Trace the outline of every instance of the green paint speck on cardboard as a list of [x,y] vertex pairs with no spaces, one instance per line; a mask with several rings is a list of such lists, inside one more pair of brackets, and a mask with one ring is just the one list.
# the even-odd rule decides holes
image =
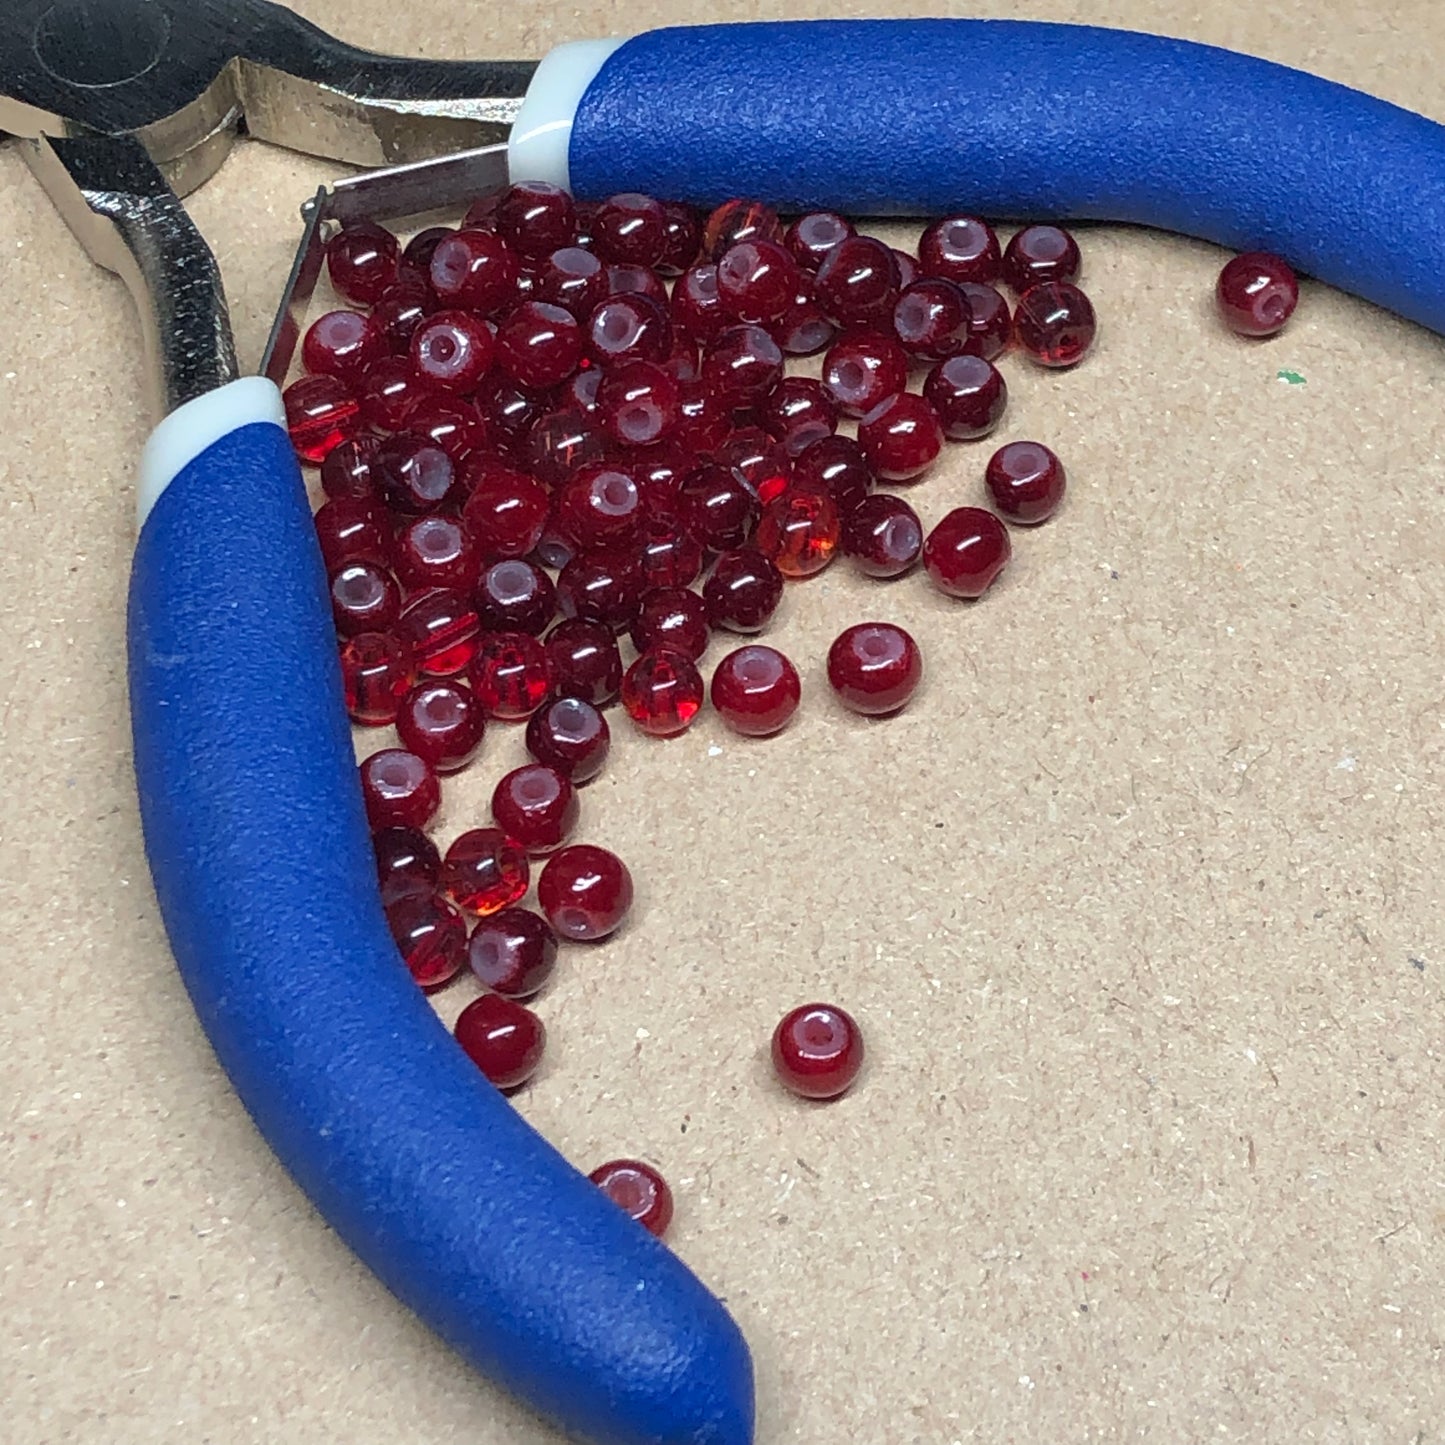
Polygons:
[[1292,386],[1298,386],[1306,384],[1306,378],[1298,372],[1286,369],[1282,369],[1277,372],[1277,379],[1282,381]]

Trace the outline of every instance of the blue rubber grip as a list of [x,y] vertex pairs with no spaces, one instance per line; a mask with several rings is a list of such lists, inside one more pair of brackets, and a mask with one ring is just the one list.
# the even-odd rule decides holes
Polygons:
[[790,210],[824,206],[861,215],[928,215],[963,210],[997,218],[1108,220],[1139,223],[1200,237],[1234,249],[1272,249],[1303,271],[1438,331],[1445,331],[1445,128],[1393,105],[1298,71],[1211,47],[1136,33],[1045,23],[971,19],[761,23],[661,30],[628,41],[607,60],[577,109],[570,147],[571,186],[584,197],[630,188],[708,205],[737,194],[758,197]]
[[164,922],[187,988],[216,1053],[264,1137],[328,1221],[383,1282],[464,1356],[566,1430],[604,1445],[745,1445],[752,1437],[752,1376],[746,1345],[724,1308],[670,1252],[624,1214],[528,1126],[451,1039],[403,965],[384,921],[346,716],[324,575],[298,467],[282,428],[266,422],[237,429],[200,456],[163,491],[140,535],[129,596],[129,664],[136,767],[145,840]]

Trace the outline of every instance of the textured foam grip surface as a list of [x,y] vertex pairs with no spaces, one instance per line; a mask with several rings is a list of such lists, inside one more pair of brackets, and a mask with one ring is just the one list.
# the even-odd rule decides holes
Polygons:
[[579,196],[632,188],[705,204],[749,194],[795,210],[820,205],[862,215],[925,215],[961,209],[999,218],[1112,220],[1148,224],[1243,249],[1274,249],[1304,272],[1445,332],[1445,128],[1401,108],[1294,70],[1211,47],[1128,32],[1048,23],[964,20],[763,23],[661,30],[632,39],[608,59],[580,106],[571,139],[570,178]]
[[129,662],[136,765],[145,838],[163,918],[187,988],[216,1053],[267,1141],[332,1225],[388,1287],[471,1361],[571,1432],[614,1445],[743,1445],[751,1439],[752,1381],[746,1346],[724,1309],[670,1252],[638,1227],[524,1123],[454,1044],[401,963],[384,921],[345,713],[325,582],[305,494],[285,432],[265,423],[235,431],[197,459],[163,492],[139,538],[130,593]]

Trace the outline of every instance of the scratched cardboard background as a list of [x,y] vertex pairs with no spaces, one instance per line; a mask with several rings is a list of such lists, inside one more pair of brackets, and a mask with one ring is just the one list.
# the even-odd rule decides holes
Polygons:
[[[1259,1440],[1396,1445],[1445,1439],[1445,1175],[1440,1167],[1445,894],[1438,869],[1445,734],[1445,504],[1439,340],[1312,283],[1286,336],[1258,347],[1222,335],[1208,304],[1221,253],[1208,245],[1120,229],[1086,230],[1086,277],[1103,319],[1098,351],[1072,376],[1006,364],[1013,401],[1001,436],[1047,439],[1067,458],[1072,492],[1055,523],[1017,539],[1015,565],[983,606],[949,605],[916,578],[885,589],[838,569],[789,591],[773,636],[802,665],[807,703],[788,736],[749,745],[708,719],[666,746],[622,734],[611,771],[584,795],[585,834],[629,858],[641,885],[633,924],[607,947],[571,951],[540,1006],[552,1035],[546,1066],[517,1106],[580,1166],[632,1151],[657,1161],[678,1190],[674,1248],[730,1303],[756,1352],[760,1444]],[[0,1439],[22,1445],[285,1441],[293,1445],[544,1445],[553,1435],[458,1364],[346,1254],[275,1165],[214,1065],[169,962],[140,849],[125,717],[121,623],[144,384],[123,289],[89,266],[11,149],[0,150],[0,751],[0,892],[6,1000],[0,1032]],[[1425,0],[1026,2],[970,11],[1129,25],[1231,45],[1318,71],[1445,119],[1439,8]],[[472,6],[453,0],[305,0],[305,14],[365,46],[424,55],[537,55],[559,40],[692,19],[909,11],[914,6],[712,3]],[[243,358],[254,365],[296,234],[298,202],[335,168],[245,144],[192,205],[226,270]],[[769,1083],[764,1043],[781,1010],[818,994],[844,1002],[866,1025],[871,1058],[857,1091],[829,1109],[799,1107]],[[928,682],[911,711],[882,726],[849,718],[828,700],[819,662],[833,632],[868,613],[907,622],[926,650]],[[980,493],[984,449],[956,448],[914,497],[927,522]],[[448,789],[443,834],[469,826],[521,741],[500,728],[483,764]]]

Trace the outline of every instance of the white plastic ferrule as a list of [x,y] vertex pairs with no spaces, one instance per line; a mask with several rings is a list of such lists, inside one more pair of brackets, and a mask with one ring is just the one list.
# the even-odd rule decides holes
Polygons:
[[555,48],[542,59],[529,86],[511,131],[508,148],[509,172],[512,181],[545,181],[571,191],[569,153],[573,123],[582,99],[608,59],[626,40],[619,38],[570,42]]

